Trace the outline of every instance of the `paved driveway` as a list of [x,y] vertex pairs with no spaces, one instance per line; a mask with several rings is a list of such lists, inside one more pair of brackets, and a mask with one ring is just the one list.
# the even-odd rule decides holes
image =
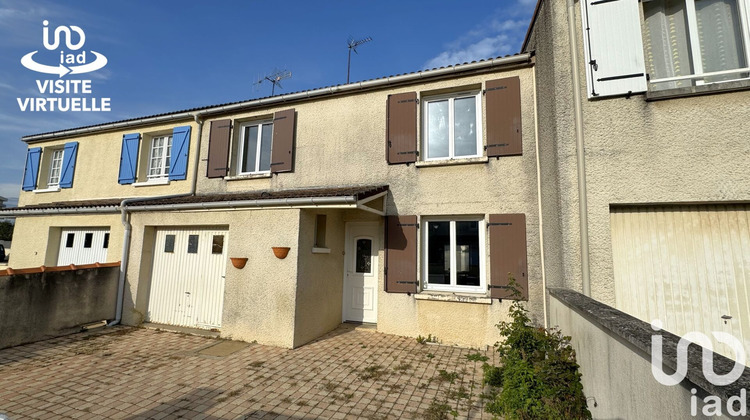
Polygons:
[[414,339],[361,330],[349,325],[343,326],[314,342],[294,350],[227,341],[150,329],[118,327],[110,330],[78,334],[0,351],[0,413],[11,419],[106,418],[120,419],[167,418],[211,419],[276,418],[302,419],[321,418],[345,419],[426,418],[492,418],[483,409],[481,398],[482,361],[473,361],[487,355],[493,363],[493,353],[455,347],[418,344]]

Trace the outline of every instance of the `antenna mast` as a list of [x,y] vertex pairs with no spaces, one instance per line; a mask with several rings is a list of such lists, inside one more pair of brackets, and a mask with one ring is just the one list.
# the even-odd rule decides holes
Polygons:
[[347,75],[347,79],[346,83],[348,84],[350,80],[350,74],[351,54],[352,50],[358,54],[357,49],[358,46],[368,42],[372,41],[372,38],[368,36],[365,38],[359,40],[355,40],[350,35],[348,42],[348,54]]
[[292,72],[287,70],[283,70],[273,69],[275,70],[265,76],[259,78],[253,85],[257,88],[262,82],[267,81],[272,84],[272,92],[271,96],[275,95],[275,88],[277,85],[281,88],[283,88],[280,82],[285,79],[292,78]]

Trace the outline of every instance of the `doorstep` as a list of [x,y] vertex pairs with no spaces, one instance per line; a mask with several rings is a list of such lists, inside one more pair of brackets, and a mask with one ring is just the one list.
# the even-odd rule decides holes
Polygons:
[[221,332],[202,329],[185,327],[170,325],[166,324],[150,323],[142,323],[142,327],[149,329],[157,330],[161,330],[180,333],[198,336],[213,338],[219,338]]

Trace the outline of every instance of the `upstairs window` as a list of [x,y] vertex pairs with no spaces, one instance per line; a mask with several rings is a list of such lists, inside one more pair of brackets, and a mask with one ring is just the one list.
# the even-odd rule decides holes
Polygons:
[[643,3],[643,9],[645,20],[645,53],[650,79],[650,90],[659,90],[692,86],[750,78],[749,60],[750,30],[748,26],[748,8],[750,4],[747,0],[650,0]]
[[148,179],[161,178],[167,177],[169,174],[172,143],[172,136],[162,136],[158,137],[154,137],[152,140],[149,158]]
[[271,155],[273,131],[273,121],[266,121],[264,122],[255,122],[243,124],[240,129],[241,136],[239,144],[238,157],[238,175],[249,174],[258,174],[269,173],[271,169]]
[[64,150],[59,149],[52,152],[52,156],[50,162],[48,183],[47,184],[48,187],[55,187],[59,186],[62,166],[63,160]]
[[478,157],[483,155],[482,146],[481,113],[481,97],[480,92],[472,92],[444,96],[428,97],[423,100],[423,147],[425,160],[433,160]]

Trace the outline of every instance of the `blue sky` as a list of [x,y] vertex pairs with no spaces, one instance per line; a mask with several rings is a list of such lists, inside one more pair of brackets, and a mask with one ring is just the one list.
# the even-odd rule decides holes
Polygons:
[[[363,80],[519,52],[534,6],[535,0],[442,1],[296,1],[145,1],[141,0],[60,2],[24,0],[0,0],[0,184],[0,196],[15,198],[19,193],[27,145],[19,139],[26,135],[270,95],[271,87],[267,82],[254,86],[256,80],[275,69],[288,69],[293,78],[283,81],[276,94],[346,83],[347,39],[371,36],[373,41],[361,46],[358,55],[353,54],[351,81]],[[108,58],[107,66],[95,72],[62,78],[92,79],[92,95],[70,95],[111,99],[111,112],[21,112],[16,98],[62,96],[40,94],[35,80],[58,79],[56,75],[45,75],[28,70],[20,64],[21,56],[39,49],[36,60],[53,66],[59,62],[59,53],[46,51],[42,43],[42,23],[48,20],[51,34],[59,26],[78,26],[85,31],[86,41],[82,50],[100,52]]]

